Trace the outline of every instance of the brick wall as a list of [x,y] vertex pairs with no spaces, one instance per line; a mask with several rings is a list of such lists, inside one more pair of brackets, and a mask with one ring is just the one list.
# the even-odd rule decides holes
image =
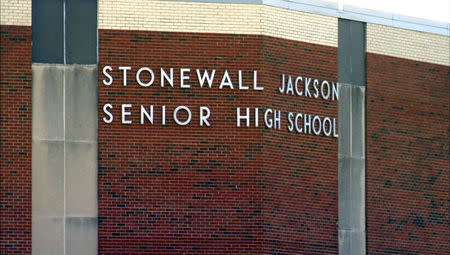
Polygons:
[[398,28],[368,23],[367,26],[367,52],[374,53],[381,55],[385,55],[412,60],[449,66],[450,62],[450,37],[441,35],[422,32]]
[[[277,94],[281,73],[336,81],[335,48],[258,36],[242,35],[170,33],[134,31],[100,30],[99,84],[99,247],[101,253],[119,253],[123,252],[172,254],[225,254],[305,251],[312,252],[321,250],[333,253],[337,250],[336,222],[337,212],[337,182],[336,149],[337,139],[287,132],[286,111],[294,111],[336,117],[336,102]],[[264,86],[264,91],[218,90],[219,77],[212,89],[200,88],[194,78],[190,80],[194,88],[187,89],[153,86],[144,89],[133,80],[136,72],[140,66],[149,66],[154,70],[183,67],[216,69],[219,76],[226,68],[235,82],[238,68],[244,71],[244,83],[251,83],[251,70],[258,70],[258,83]],[[267,107],[282,110],[282,130],[271,130],[263,127],[263,121],[260,115],[260,127],[236,127],[236,107],[259,107],[261,111]],[[159,108],[165,104],[169,115],[177,105],[185,105],[193,109],[193,125],[181,127],[169,119],[166,126],[161,126]],[[155,105],[155,123],[140,125],[139,104]],[[198,126],[198,106],[209,106],[211,110],[211,127]],[[132,103],[132,124],[120,124],[120,104]],[[115,82],[109,86],[103,85],[102,67],[110,64],[114,69]],[[129,84],[125,87],[121,85],[121,73],[117,71],[118,66],[131,66]],[[105,115],[102,108],[105,103],[112,103],[114,120],[110,125],[102,120]],[[161,79],[157,73],[155,80]]]
[[31,27],[6,25],[0,25],[0,32],[0,106],[0,254],[31,254]]
[[[336,48],[264,36],[101,30],[100,37],[99,162],[100,252],[124,251],[172,253],[234,253],[239,252],[262,253],[337,253],[337,174],[336,139],[288,132],[284,117],[281,131],[260,127],[236,128],[235,122],[235,106],[281,109],[283,114],[292,111],[336,117],[336,102],[278,94],[281,73],[336,81]],[[367,72],[367,122],[367,242],[369,254],[435,252],[449,249],[444,241],[447,235],[448,181],[448,67],[369,53]],[[265,92],[221,91],[217,89],[199,89],[196,84],[190,89],[150,87],[144,89],[131,80],[140,66],[149,66],[155,69],[178,67],[227,69],[235,74],[238,69],[259,71],[258,77]],[[163,128],[158,119],[154,125],[139,125],[139,104],[154,104],[159,119],[158,106],[165,104],[169,111],[178,105],[211,106],[212,127],[180,127],[170,121]],[[109,87],[102,84],[101,67],[133,66],[128,87],[120,86],[120,72],[114,72],[116,82]],[[121,103],[133,103],[133,123],[128,126],[119,124]],[[103,123],[102,105],[111,102],[116,120],[111,124]],[[198,122],[198,110],[194,109],[193,122]]]
[[31,0],[10,0],[6,1],[0,1],[0,25],[14,25],[27,26],[31,26]]
[[[110,87],[101,84],[103,66],[110,65],[116,69],[120,65],[128,65],[134,68],[133,77],[139,67],[148,66],[157,71],[161,68],[175,68],[175,74],[180,67],[217,69],[218,74],[227,68],[235,79],[237,69],[256,70],[258,65],[260,42],[257,36],[219,35],[101,30],[99,50],[99,184],[99,252],[104,253],[196,254],[216,254],[260,251],[261,236],[260,203],[262,191],[257,175],[262,166],[260,149],[262,142],[260,128],[239,129],[231,125],[235,105],[258,105],[260,93],[249,91],[241,93],[233,91],[219,92],[216,82],[213,89],[197,88],[186,89],[154,86],[146,88],[140,86],[130,78],[130,84],[126,87],[120,85],[119,76]],[[193,111],[192,123],[188,126],[177,126],[171,118],[173,110],[177,105],[186,105]],[[155,106],[155,124],[139,124],[139,104]],[[135,115],[130,117],[134,122],[128,126],[120,123],[119,105],[123,103],[132,103]],[[211,127],[199,126],[198,106],[209,106],[211,111]],[[104,123],[102,107],[106,103],[111,103],[116,120],[109,124]],[[167,126],[161,125],[161,105],[167,105]],[[160,76],[156,75],[155,80],[159,82]]]
[[[300,134],[286,131],[286,111],[336,117],[336,102],[276,93],[281,73],[336,81],[337,19],[261,5],[153,1],[140,5],[139,1],[99,1],[99,184],[99,252],[103,254],[131,253],[168,254],[225,254],[248,253],[252,254],[337,253],[337,138]],[[367,24],[367,107],[367,249],[369,254],[449,254],[448,128],[449,124],[449,37],[377,25]],[[0,1],[1,41],[0,48],[0,254],[26,254],[31,252],[31,28],[31,1]],[[244,70],[244,83],[251,83],[251,70],[258,70],[259,83],[265,87],[264,91],[217,90],[217,86],[211,89],[199,89],[194,77],[191,89],[152,87],[142,88],[133,81],[136,69],[147,65],[158,71],[160,67],[188,68],[216,68],[219,76],[226,67],[235,82],[238,68]],[[235,127],[236,106],[281,109],[281,130],[265,129],[260,115],[260,127]],[[193,111],[192,124],[184,127],[176,125],[170,116],[177,105],[186,105]],[[155,106],[155,124],[139,125],[139,104]],[[115,84],[109,86],[102,85],[102,68],[106,64],[114,67]],[[211,127],[200,127],[198,113],[203,104],[211,109]],[[120,104],[133,103],[130,125],[120,124]],[[115,120],[110,125],[102,121],[104,103],[112,103]],[[118,65],[131,66],[128,87],[121,86]],[[160,107],[167,105],[167,126],[160,125]]]
[[180,1],[156,1],[120,0],[99,0],[99,29],[108,29],[136,30],[151,31],[176,32],[218,33],[239,34],[264,35],[286,39],[295,40],[337,47],[337,18],[309,13],[290,10],[259,4],[217,3],[206,3],[191,1],[186,2]]
[[449,249],[449,135],[449,90],[450,74],[448,66],[426,63],[369,53],[367,57],[367,186],[367,254],[449,254]]
[[[286,118],[282,116],[282,131],[277,131],[265,129],[263,133],[264,168],[262,176],[264,185],[263,210],[263,218],[265,247],[264,254],[336,254],[338,245],[337,228],[337,138],[323,136],[318,136],[294,132],[288,132]],[[319,99],[277,93],[281,74],[296,76],[311,77],[332,82],[337,81],[337,53],[336,48],[269,37],[265,37],[263,41],[263,68],[266,82],[264,98],[264,104],[268,107],[282,110],[283,114],[290,111],[337,118],[337,101]]]

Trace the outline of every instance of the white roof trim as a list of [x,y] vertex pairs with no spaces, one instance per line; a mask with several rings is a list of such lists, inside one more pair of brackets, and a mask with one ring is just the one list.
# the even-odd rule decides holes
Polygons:
[[450,37],[450,23],[442,22],[400,15],[379,11],[366,9],[348,5],[344,5],[340,11],[337,3],[318,0],[168,0],[172,1],[199,2],[212,3],[228,3],[251,4],[260,4],[287,9],[328,16],[376,24],[424,32],[429,33],[442,35]]

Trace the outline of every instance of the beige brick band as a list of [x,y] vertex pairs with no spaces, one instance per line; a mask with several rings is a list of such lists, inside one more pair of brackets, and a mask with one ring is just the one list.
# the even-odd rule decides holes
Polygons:
[[31,26],[31,0],[2,0],[0,3],[0,25],[12,25]]
[[[330,46],[337,47],[337,18],[257,4],[206,3],[196,2],[164,1],[114,0],[99,0],[99,29],[145,30],[153,31],[231,33],[238,34],[253,34],[264,35],[293,40]],[[449,37],[433,34],[373,24],[367,24],[367,51],[380,54],[445,65],[450,65],[449,54]]]
[[262,34],[264,35],[287,39],[311,43],[337,47],[337,39],[338,33],[337,29],[338,19],[334,17],[312,14],[309,13],[282,9],[273,7],[263,6],[261,22],[262,26]]
[[[99,29],[147,30],[152,31],[222,33],[245,34],[257,34],[330,46],[337,47],[337,18],[257,4],[208,3],[152,0],[145,1],[135,0],[99,0],[98,13]],[[367,51],[373,53],[444,65],[450,65],[450,37],[434,34],[368,23],[367,28]],[[0,25],[16,25],[31,26],[31,0],[5,0],[0,2]]]
[[211,3],[168,1],[111,0],[99,0],[99,29],[108,29],[141,30],[154,31],[223,33],[240,34],[254,34],[271,36],[337,47],[337,18],[287,10],[263,5],[247,4]]
[[409,30],[374,24],[367,24],[367,50],[368,52],[392,56],[402,58],[450,66],[450,37],[434,34]]

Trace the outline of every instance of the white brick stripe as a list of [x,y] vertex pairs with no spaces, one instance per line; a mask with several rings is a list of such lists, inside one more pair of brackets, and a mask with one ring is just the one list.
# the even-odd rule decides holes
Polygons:
[[337,18],[284,9],[264,6],[261,20],[262,26],[262,32],[264,35],[287,39],[311,43],[337,47],[337,37],[338,33],[337,28]]
[[337,47],[337,18],[306,13],[262,5],[248,4],[213,3],[166,1],[113,0],[112,0],[99,0],[99,29],[114,29],[181,32],[200,32],[239,34],[250,34],[265,35],[325,45]]
[[368,52],[392,56],[402,58],[438,64],[450,66],[450,37],[446,36],[415,31],[374,24],[367,24],[367,50]]
[[[337,47],[337,18],[263,5],[247,4],[213,3],[189,2],[150,0],[99,0],[98,19],[100,29],[146,30],[151,31],[184,32],[201,32],[264,35],[330,46]],[[367,24],[367,51],[373,53],[450,66],[450,37],[374,24]],[[2,0],[0,4],[0,25],[14,25],[31,26],[31,0]]]
[[0,25],[12,25],[31,26],[31,0],[0,0]]
[[116,29],[139,30],[157,31],[202,32],[237,33],[244,33],[248,34],[260,31],[261,27],[260,22],[255,22],[260,16],[258,12],[261,8],[260,6],[228,4],[214,4],[208,3],[186,2],[154,1],[124,0],[99,0],[99,29]]
[[[251,34],[264,35],[293,40],[330,46],[337,47],[337,18],[257,4],[209,3],[153,0],[144,1],[136,0],[99,0],[99,29],[108,29],[139,30],[177,32],[200,32],[239,34]],[[445,65],[450,65],[449,48],[449,37],[433,34],[373,24],[367,24],[367,51],[375,53],[408,59]]]

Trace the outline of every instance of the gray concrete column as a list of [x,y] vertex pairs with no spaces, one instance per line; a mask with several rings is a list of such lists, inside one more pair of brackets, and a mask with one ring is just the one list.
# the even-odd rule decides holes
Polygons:
[[32,37],[33,41],[32,54],[32,110],[32,254],[97,254],[97,226],[98,222],[97,187],[97,1],[86,0],[74,1],[48,0],[32,0]]
[[365,23],[343,19],[339,19],[338,26],[338,91],[339,95],[338,110],[338,127],[339,131],[338,146],[338,194],[339,254],[349,255],[366,254],[365,213],[365,110],[365,90],[366,80],[365,76],[366,64],[365,50],[366,42]]

